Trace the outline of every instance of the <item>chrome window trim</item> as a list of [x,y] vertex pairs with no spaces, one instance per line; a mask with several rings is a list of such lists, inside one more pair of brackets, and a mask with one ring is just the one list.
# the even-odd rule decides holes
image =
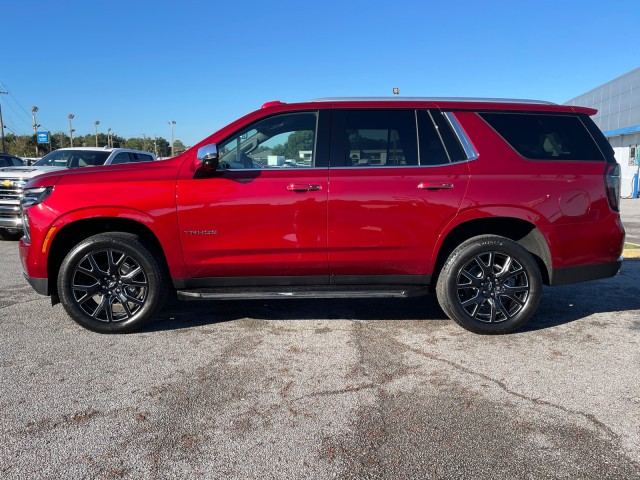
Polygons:
[[478,159],[479,155],[477,151],[466,134],[458,121],[453,113],[454,112],[444,112],[446,118],[451,126],[455,132],[467,156],[467,160],[473,160]]
[[371,169],[379,170],[377,169],[387,169],[396,168],[400,169],[415,168],[440,168],[445,167],[459,163],[469,161],[467,160],[461,160],[463,161],[452,162],[444,164],[430,165],[382,165],[376,166],[368,165],[358,166],[332,166],[328,167],[332,170],[343,169],[352,169],[356,170]]

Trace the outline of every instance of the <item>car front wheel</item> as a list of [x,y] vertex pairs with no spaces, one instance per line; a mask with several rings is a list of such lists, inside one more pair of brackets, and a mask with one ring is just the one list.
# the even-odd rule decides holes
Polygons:
[[149,321],[162,306],[166,297],[166,282],[162,269],[153,255],[136,235],[124,233],[104,233],[87,238],[72,249],[62,262],[58,277],[58,291],[61,302],[69,315],[78,323],[88,329],[102,333],[126,333],[137,329]]
[[529,252],[517,243],[507,238],[494,235],[483,235],[466,240],[452,252],[441,271],[436,288],[437,298],[442,308],[447,315],[463,327],[473,332],[483,334],[498,334],[510,332],[526,323],[535,312],[540,302],[542,281],[539,267]]

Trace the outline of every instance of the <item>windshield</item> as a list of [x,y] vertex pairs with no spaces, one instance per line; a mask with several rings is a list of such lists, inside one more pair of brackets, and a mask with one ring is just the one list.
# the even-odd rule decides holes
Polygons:
[[110,152],[106,151],[86,150],[56,150],[45,156],[34,164],[34,166],[62,167],[75,168],[79,167],[103,165],[109,156]]

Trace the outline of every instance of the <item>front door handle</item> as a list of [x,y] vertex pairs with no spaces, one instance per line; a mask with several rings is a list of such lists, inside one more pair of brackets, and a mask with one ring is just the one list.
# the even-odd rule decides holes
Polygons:
[[296,192],[317,191],[318,191],[322,189],[321,185],[313,184],[290,184],[287,186],[287,190]]
[[421,183],[418,185],[418,189],[433,190],[441,190],[450,189],[454,188],[452,183]]

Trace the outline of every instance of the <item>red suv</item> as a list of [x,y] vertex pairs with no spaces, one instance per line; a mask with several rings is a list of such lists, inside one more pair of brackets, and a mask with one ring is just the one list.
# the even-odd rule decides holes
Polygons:
[[540,301],[542,284],[555,285],[614,276],[619,271],[625,234],[619,215],[620,177],[612,148],[589,117],[596,110],[534,101],[400,98],[392,99],[327,99],[295,104],[271,102],[227,126],[179,156],[160,162],[108,166],[45,174],[32,179],[25,188],[22,203],[24,231],[20,252],[26,278],[36,291],[62,303],[70,316],[85,328],[104,333],[128,332],[140,327],[160,309],[172,288],[183,299],[374,297],[408,296],[435,291],[445,313],[465,328],[478,333],[504,333],[520,327],[534,314]]

